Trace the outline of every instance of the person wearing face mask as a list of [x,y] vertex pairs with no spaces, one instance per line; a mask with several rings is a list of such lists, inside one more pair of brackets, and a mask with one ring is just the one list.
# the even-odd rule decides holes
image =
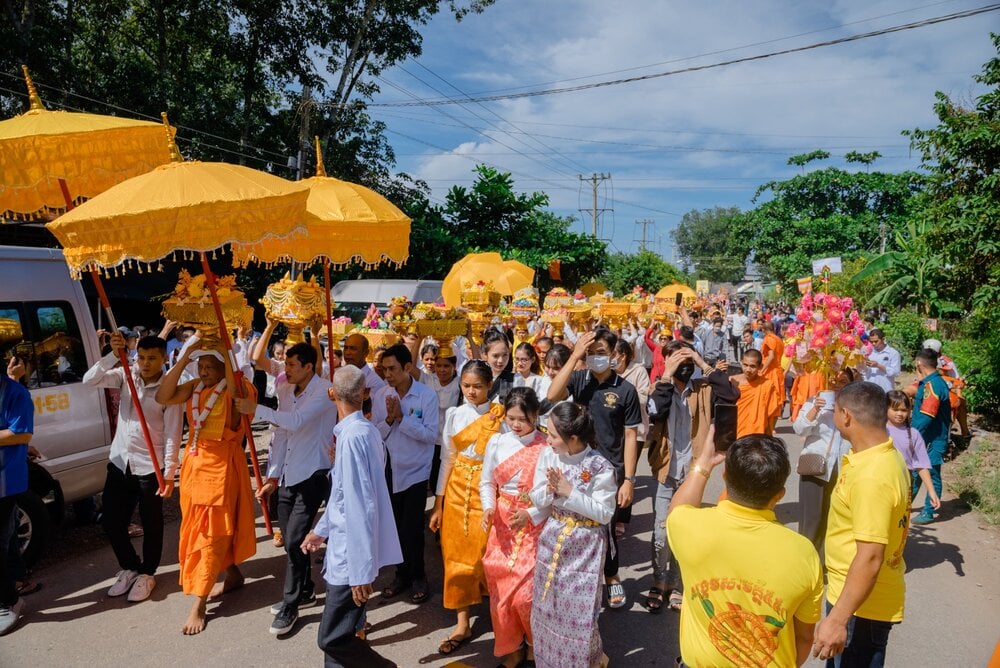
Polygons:
[[[552,381],[541,407],[541,413],[549,412],[552,403],[564,400],[569,395],[573,395],[575,403],[588,407],[596,425],[596,450],[614,465],[618,486],[616,516],[619,509],[630,505],[632,501],[638,455],[637,436],[642,419],[638,394],[634,386],[615,372],[611,365],[611,356],[619,338],[607,328],[599,327],[580,335],[569,361]],[[617,539],[613,532],[604,571],[609,607],[619,609],[626,605],[626,596],[618,575],[618,558]],[[585,362],[586,369],[574,370],[579,362]]]
[[[692,444],[704,444],[711,422],[715,403],[735,404],[740,398],[739,390],[730,382],[726,372],[714,369],[702,358],[691,344],[683,341],[671,341],[665,348],[665,368],[662,378],[651,390],[649,404],[648,458],[657,486],[654,502],[654,519],[651,549],[653,584],[646,596],[646,608],[653,613],[659,612],[667,595],[670,609],[679,609],[683,598],[680,574],[667,540],[665,522],[673,495],[688,476],[692,463],[699,453]],[[702,377],[693,379],[696,369],[704,372]]]

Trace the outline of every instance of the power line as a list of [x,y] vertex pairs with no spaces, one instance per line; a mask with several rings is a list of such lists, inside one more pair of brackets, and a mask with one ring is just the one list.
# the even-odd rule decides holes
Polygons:
[[1000,10],[1000,2],[972,9],[881,29],[801,46],[755,55],[650,74],[579,85],[503,94],[468,97],[460,100],[448,99],[420,99],[410,102],[401,101],[391,102],[367,103],[367,107],[394,107],[437,106],[475,102],[488,102],[535,97],[574,92],[638,82],[682,74],[719,68],[731,65],[762,60],[779,56],[847,43],[942,23]]

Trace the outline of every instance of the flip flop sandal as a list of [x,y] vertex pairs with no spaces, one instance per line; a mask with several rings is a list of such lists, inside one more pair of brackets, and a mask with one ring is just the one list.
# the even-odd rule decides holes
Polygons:
[[660,612],[664,603],[663,595],[664,593],[660,588],[652,587],[646,597],[646,606],[649,612],[655,614]]
[[682,606],[683,600],[683,594],[680,592],[675,590],[670,593],[668,601],[668,606],[671,610],[676,611],[680,611]]
[[35,581],[26,581],[16,585],[16,593],[20,596],[26,596],[34,593],[38,591],[42,588],[42,583]]
[[[612,609],[620,609],[625,607],[627,600],[624,588],[620,582],[606,585],[608,600],[608,607]],[[620,599],[618,603],[614,603],[612,599]]]
[[617,522],[614,529],[616,538],[620,540],[625,537],[626,533],[626,525],[621,522]]
[[450,655],[469,641],[471,637],[471,633],[467,636],[458,638],[450,637],[440,643],[438,650],[441,655]]
[[410,602],[416,604],[420,604],[424,602],[429,598],[428,588],[426,582],[416,583],[413,586],[413,590],[409,598]]

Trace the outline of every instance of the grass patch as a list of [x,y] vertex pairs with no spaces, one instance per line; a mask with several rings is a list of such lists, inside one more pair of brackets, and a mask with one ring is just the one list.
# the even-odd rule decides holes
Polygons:
[[981,514],[989,524],[1000,525],[1000,444],[994,434],[976,439],[977,443],[969,450],[956,459],[953,471],[956,479],[948,484],[952,491],[958,494],[960,498]]

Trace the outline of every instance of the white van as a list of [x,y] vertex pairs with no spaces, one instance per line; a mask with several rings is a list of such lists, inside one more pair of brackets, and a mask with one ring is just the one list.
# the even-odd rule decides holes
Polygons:
[[99,359],[100,353],[87,303],[80,283],[71,279],[61,251],[53,249],[0,246],[0,353],[4,369],[13,354],[25,361],[27,371],[26,382],[35,405],[33,446],[42,454],[42,460],[29,463],[29,490],[18,498],[20,525],[18,529],[25,560],[30,562],[36,558],[48,538],[52,524],[62,521],[65,505],[98,494],[103,488],[112,435],[109,417],[112,405],[108,393],[103,389],[84,386],[81,381],[87,369]]
[[346,315],[356,322],[360,321],[372,303],[384,311],[389,300],[399,296],[405,296],[414,304],[421,302],[430,303],[436,302],[441,298],[443,281],[437,280],[375,279],[340,280],[331,288],[331,297],[337,305],[337,315]]

